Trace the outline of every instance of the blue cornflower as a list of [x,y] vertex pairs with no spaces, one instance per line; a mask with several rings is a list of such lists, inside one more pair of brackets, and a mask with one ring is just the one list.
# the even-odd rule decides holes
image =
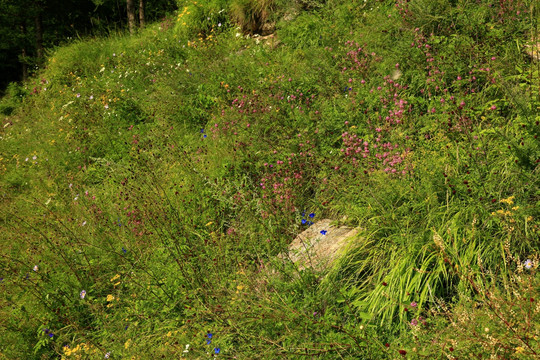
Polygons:
[[310,213],[309,216],[310,218],[314,218],[315,217],[315,213]]
[[220,348],[215,348],[214,350],[215,354],[219,354],[220,352]]
[[323,235],[326,235],[327,234],[327,230],[322,230],[319,232]]
[[52,337],[53,339],[54,335],[53,333],[49,333],[48,335],[51,339]]
[[304,225],[308,222],[307,221],[306,219],[302,219],[301,221],[302,225]]
[[206,343],[207,345],[211,344],[211,340],[207,340]]
[[204,129],[201,129],[200,132],[203,133],[204,133]]
[[125,255],[127,251],[124,247],[123,248],[122,246],[122,251]]
[[304,210],[301,214],[302,217],[305,217],[305,212]]
[[203,138],[207,138],[207,135],[205,134],[204,133]]
[[213,334],[211,333],[207,333],[207,336],[210,340],[212,338]]
[[46,327],[43,331],[46,333],[44,334],[48,334],[49,333],[49,329],[47,328]]

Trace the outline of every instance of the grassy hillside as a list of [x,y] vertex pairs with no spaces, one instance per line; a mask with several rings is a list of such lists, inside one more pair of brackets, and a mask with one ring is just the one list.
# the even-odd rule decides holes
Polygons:
[[[178,14],[135,35],[82,40],[49,53],[47,69],[26,84],[12,85],[0,103],[3,125],[0,129],[0,336],[0,359],[208,359],[435,359],[540,359],[540,279],[538,275],[540,236],[540,62],[535,60],[540,8],[533,0],[463,0],[329,1],[214,0],[181,2]],[[359,229],[359,234],[340,261],[324,274],[299,267],[278,256],[310,222],[328,218]]]

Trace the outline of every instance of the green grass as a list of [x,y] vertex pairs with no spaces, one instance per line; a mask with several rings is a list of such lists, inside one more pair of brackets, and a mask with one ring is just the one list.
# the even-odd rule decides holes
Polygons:
[[[0,104],[4,119],[0,134],[0,246],[0,331],[3,341],[0,359],[101,359],[108,353],[113,359],[179,358],[298,359],[307,358],[342,359],[447,358],[487,358],[494,353],[505,359],[538,357],[537,267],[540,229],[539,216],[540,103],[538,66],[526,54],[522,46],[536,36],[540,9],[534,2],[394,1],[301,1],[295,2],[241,1],[183,2],[175,18],[150,26],[136,35],[81,40],[51,52],[46,69],[23,85],[12,85]],[[303,270],[277,257],[306,226],[301,224],[302,212],[315,213],[315,219],[331,218],[361,229],[346,254],[326,275]],[[233,19],[250,18],[252,10],[273,12],[265,15],[276,27],[274,46],[240,32]],[[531,269],[524,268],[524,260],[533,260]]]

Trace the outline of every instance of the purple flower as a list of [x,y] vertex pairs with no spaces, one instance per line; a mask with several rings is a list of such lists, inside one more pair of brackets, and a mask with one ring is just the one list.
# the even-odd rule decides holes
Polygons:
[[414,308],[415,306],[416,308],[418,304],[417,303],[417,302],[414,301],[410,303],[410,306]]
[[418,324],[418,320],[416,319],[412,319],[410,323],[412,326],[417,326]]
[[322,230],[319,232],[323,235],[326,235],[327,234],[327,230]]

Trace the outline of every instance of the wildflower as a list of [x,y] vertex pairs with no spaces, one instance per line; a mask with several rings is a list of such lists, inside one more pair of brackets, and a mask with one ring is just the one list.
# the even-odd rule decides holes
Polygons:
[[33,271],[36,272],[40,269],[38,267],[36,264],[33,268]]
[[188,344],[185,345],[185,350],[183,350],[183,353],[188,353],[189,351],[189,349],[190,345]]
[[410,303],[410,306],[414,308],[415,307],[417,307],[417,302],[414,301]]
[[89,99],[92,100],[94,98],[93,95],[90,95]]
[[314,218],[315,217],[315,213],[310,213],[309,216],[310,218]]
[[107,352],[104,357],[106,359],[108,359],[110,356],[111,352]]
[[204,133],[204,129],[203,128],[199,130],[201,131],[199,132]]
[[86,295],[86,291],[84,290],[83,289],[80,293],[80,298],[83,299],[84,299]]
[[323,235],[326,235],[327,234],[327,230],[322,230],[319,232]]
[[204,136],[203,134],[203,138],[207,138],[207,137],[206,133]]
[[211,333],[207,333],[207,336],[210,340],[212,338],[213,334]]
[[306,219],[302,219],[301,221],[302,225],[304,225],[308,222],[307,221]]
[[123,248],[122,246],[122,251],[125,255],[127,251],[124,247]]
[[531,269],[533,265],[533,264],[532,260],[528,259],[524,262],[524,267],[527,269]]
[[416,319],[412,319],[410,323],[412,326],[417,326],[418,324],[418,320]]
[[404,356],[408,353],[404,350],[398,350],[399,354],[403,356]]
[[220,348],[215,348],[214,351],[215,354],[219,354],[220,352]]
[[222,26],[221,21],[219,24],[218,22],[218,27],[221,27]]
[[81,94],[79,93],[77,93],[76,96],[78,98],[80,98]]
[[48,335],[51,339],[52,337],[53,339],[54,335],[53,333],[49,333]]
[[206,343],[207,345],[211,344],[211,340],[207,340]]

